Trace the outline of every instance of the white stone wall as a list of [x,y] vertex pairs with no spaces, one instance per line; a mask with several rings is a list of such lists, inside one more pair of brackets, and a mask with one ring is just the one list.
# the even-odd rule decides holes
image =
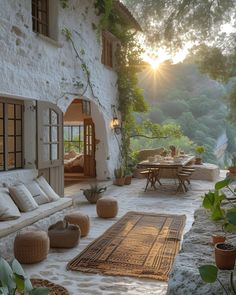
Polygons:
[[[92,23],[99,24],[99,18],[95,13],[93,1],[79,0],[69,0],[69,8],[62,9],[59,0],[53,0],[58,10],[57,27],[54,31],[57,41],[36,34],[32,31],[31,0],[0,0],[0,97],[12,97],[21,99],[50,101],[56,103],[64,112],[76,96],[78,90],[73,87],[73,78],[79,77],[80,81],[85,84],[86,78],[83,73],[80,62],[76,59],[74,51],[61,32],[63,28],[68,28],[72,33],[78,52],[84,51],[83,58],[90,72],[94,93],[99,98],[100,104],[93,96],[90,87],[83,96],[93,102],[92,111],[96,129],[96,137],[100,142],[97,147],[97,175],[99,179],[105,179],[113,176],[113,169],[117,166],[118,156],[118,146],[110,127],[112,116],[111,104],[115,104],[118,96],[117,89],[117,73],[101,64],[101,44],[98,40],[97,33],[92,27]],[[34,167],[35,152],[28,150],[26,162],[28,167]],[[32,124],[26,135],[26,147],[30,136],[32,141],[33,129]],[[30,145],[33,151],[36,143],[31,141]],[[33,120],[33,111],[30,119]]]

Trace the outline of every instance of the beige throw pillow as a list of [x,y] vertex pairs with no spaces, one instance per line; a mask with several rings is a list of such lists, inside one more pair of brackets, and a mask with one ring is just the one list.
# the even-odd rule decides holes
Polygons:
[[18,209],[13,201],[10,196],[9,192],[7,188],[0,188],[0,221],[2,221],[14,219],[19,218],[21,215]]
[[9,187],[9,191],[12,198],[16,204],[20,211],[25,212],[31,211],[37,209],[38,207],[38,205],[29,191],[24,184],[20,184],[20,185]]
[[26,187],[29,191],[38,205],[44,204],[49,202],[51,201],[50,199],[44,192],[40,187],[36,181],[34,181],[25,185]]
[[52,188],[48,183],[43,176],[40,176],[40,177],[36,179],[36,180],[40,187],[44,192],[47,196],[48,198],[49,196],[50,201],[56,201],[60,198],[59,196]]

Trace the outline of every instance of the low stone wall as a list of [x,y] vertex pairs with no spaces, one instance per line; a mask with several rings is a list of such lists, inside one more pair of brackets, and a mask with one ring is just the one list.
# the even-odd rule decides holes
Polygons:
[[[200,208],[195,213],[195,219],[191,230],[185,234],[182,245],[182,248],[179,254],[176,258],[169,280],[168,285],[167,295],[184,295],[195,294],[193,295],[214,294],[221,295],[225,294],[218,282],[211,284],[206,284],[202,282],[199,274],[198,267],[205,264],[215,264],[214,259],[214,248],[211,242],[211,235],[221,230],[221,224],[211,221],[208,212],[204,209]],[[228,287],[229,281],[229,271],[220,271],[219,275],[220,279],[224,282],[224,286]],[[234,234],[233,236],[229,236],[232,243],[236,245],[236,238]]]

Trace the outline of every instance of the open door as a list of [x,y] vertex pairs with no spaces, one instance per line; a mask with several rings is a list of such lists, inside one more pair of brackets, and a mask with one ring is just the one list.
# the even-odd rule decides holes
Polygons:
[[94,124],[91,118],[88,118],[84,119],[84,174],[85,176],[96,177],[96,170],[95,151],[95,129]]
[[48,102],[38,101],[37,104],[37,167],[39,171],[39,175],[43,175],[47,180],[52,187],[60,196],[64,196],[64,176],[63,153],[63,115],[61,110],[54,104]]

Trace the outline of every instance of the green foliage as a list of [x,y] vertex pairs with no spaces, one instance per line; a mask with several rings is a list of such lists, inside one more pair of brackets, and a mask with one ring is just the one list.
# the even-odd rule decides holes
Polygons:
[[7,295],[12,295],[16,294],[17,291],[23,291],[25,295],[45,295],[49,294],[49,290],[46,288],[33,288],[33,287],[29,279],[26,275],[23,269],[19,263],[15,258],[10,266],[7,261],[2,258],[0,258],[0,294]]
[[88,189],[81,189],[84,193],[85,194],[89,194],[87,193],[92,194],[90,193],[95,194],[100,194],[104,192],[105,190],[106,192],[107,187],[103,186],[99,186],[96,182],[95,184],[90,184],[90,188]]
[[115,169],[114,170],[114,174],[116,179],[118,179],[124,177],[124,168],[121,166]]
[[201,277],[204,282],[209,283],[214,283],[217,279],[218,272],[218,268],[216,266],[212,265],[204,265],[199,267],[199,272]]
[[197,146],[196,145],[195,151],[197,155],[201,156],[205,151],[205,150],[204,146],[199,146],[201,145]]
[[231,165],[234,167],[236,167],[236,154],[233,154],[231,160]]
[[69,2],[68,4],[69,0],[60,0],[61,7],[64,9],[69,7]]

